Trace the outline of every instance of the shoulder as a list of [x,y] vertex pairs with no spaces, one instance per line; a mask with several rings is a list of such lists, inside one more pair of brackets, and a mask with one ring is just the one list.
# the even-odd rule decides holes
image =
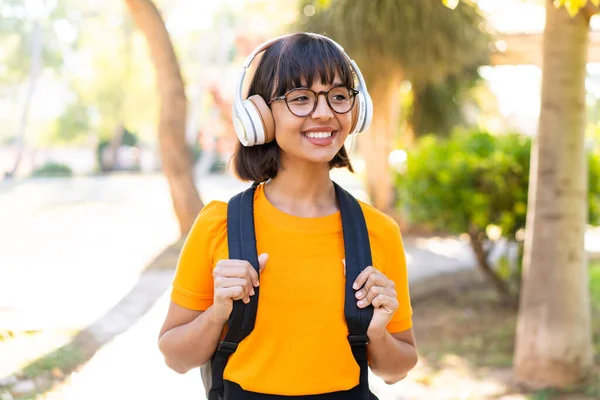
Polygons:
[[393,218],[374,207],[364,202],[359,200],[359,203],[363,212],[370,236],[377,236],[388,237],[391,239],[397,237],[400,233],[399,226]]
[[190,234],[191,236],[206,235],[214,235],[215,233],[226,229],[227,221],[227,203],[220,201],[212,201],[204,206],[199,213],[195,221]]
[[212,201],[202,208],[198,216],[198,219],[203,221],[210,222],[226,222],[227,214],[227,203],[222,201],[218,201],[214,200],[216,201]]

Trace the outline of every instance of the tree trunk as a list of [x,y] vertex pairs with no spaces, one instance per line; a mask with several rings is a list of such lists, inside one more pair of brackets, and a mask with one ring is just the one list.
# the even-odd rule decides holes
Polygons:
[[517,380],[530,387],[565,387],[581,381],[588,373],[593,363],[587,262],[584,249],[584,233],[587,217],[587,169],[584,145],[585,110],[585,82],[589,19],[581,13],[571,19],[565,9],[555,9],[551,0],[547,0],[546,27],[544,32],[542,97],[539,130],[532,150],[528,212],[523,265],[523,290],[521,297],[514,365]]
[[501,278],[494,270],[490,264],[489,259],[489,255],[490,251],[485,249],[483,239],[484,234],[477,232],[470,232],[469,234],[471,242],[471,246],[476,257],[479,268],[486,278],[494,287],[502,304],[507,307],[510,307],[516,310],[516,298],[512,296],[510,289],[506,281]]
[[179,222],[181,235],[185,235],[190,229],[198,213],[203,206],[194,182],[191,155],[185,140],[186,112],[186,96],[178,62],[168,33],[163,20],[157,8],[151,0],[125,0],[138,27],[144,34],[147,40],[157,76],[157,85],[160,98],[159,144],[163,169],[170,188],[175,213]]
[[102,171],[114,171],[116,167],[118,150],[122,143],[124,134],[125,132],[125,128],[122,121],[116,126],[113,136],[110,142],[104,149],[103,154],[101,154],[102,166]]
[[41,23],[38,17],[34,21],[31,36],[31,63],[28,81],[28,86],[22,112],[19,123],[18,131],[16,135],[17,154],[12,169],[5,174],[9,177],[14,177],[22,160],[26,145],[25,139],[30,106],[41,70],[42,58],[42,38]]
[[373,206],[384,212],[394,214],[394,189],[391,168],[388,161],[388,157],[393,148],[395,135],[397,131],[400,110],[398,89],[401,82],[401,75],[397,73],[381,73],[387,79],[374,81],[369,88],[369,92],[373,101],[374,114],[371,128],[359,138],[359,150],[366,164],[366,188]]

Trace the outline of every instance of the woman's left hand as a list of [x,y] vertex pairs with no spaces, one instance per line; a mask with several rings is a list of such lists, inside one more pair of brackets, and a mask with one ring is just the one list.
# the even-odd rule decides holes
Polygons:
[[370,337],[374,334],[380,334],[386,332],[386,327],[392,318],[394,312],[398,309],[399,305],[395,288],[395,283],[389,279],[382,273],[373,267],[369,266],[359,274],[353,286],[356,291],[357,304],[359,308],[364,308],[372,304],[374,307],[374,313],[367,332]]

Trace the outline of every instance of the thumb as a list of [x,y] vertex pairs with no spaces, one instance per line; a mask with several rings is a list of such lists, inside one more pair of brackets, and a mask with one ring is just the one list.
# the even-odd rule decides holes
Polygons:
[[267,253],[263,253],[258,256],[259,266],[259,272],[262,272],[265,268],[268,258],[269,257]]

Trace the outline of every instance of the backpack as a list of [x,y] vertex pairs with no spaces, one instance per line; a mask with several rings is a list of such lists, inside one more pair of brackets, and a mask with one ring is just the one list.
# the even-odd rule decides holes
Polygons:
[[[363,269],[372,265],[370,244],[365,219],[358,201],[349,193],[334,182],[335,193],[339,203],[341,215],[346,265],[345,303],[344,312],[349,332],[348,339],[354,356],[360,368],[360,386],[361,400],[377,399],[369,390],[368,376],[367,346],[368,342],[367,329],[373,315],[373,305],[363,309],[358,308],[355,298],[355,291],[351,286]],[[240,300],[234,301],[233,309],[228,321],[228,328],[225,338],[219,344],[210,361],[200,368],[203,382],[208,400],[224,400],[224,390],[223,373],[229,358],[236,350],[239,344],[253,330],[256,317],[260,287],[254,287],[255,294],[247,305]],[[227,229],[229,252],[229,258],[247,260],[258,273],[259,267],[254,224],[254,192],[259,183],[254,183],[250,188],[236,195],[229,201],[227,212]]]

